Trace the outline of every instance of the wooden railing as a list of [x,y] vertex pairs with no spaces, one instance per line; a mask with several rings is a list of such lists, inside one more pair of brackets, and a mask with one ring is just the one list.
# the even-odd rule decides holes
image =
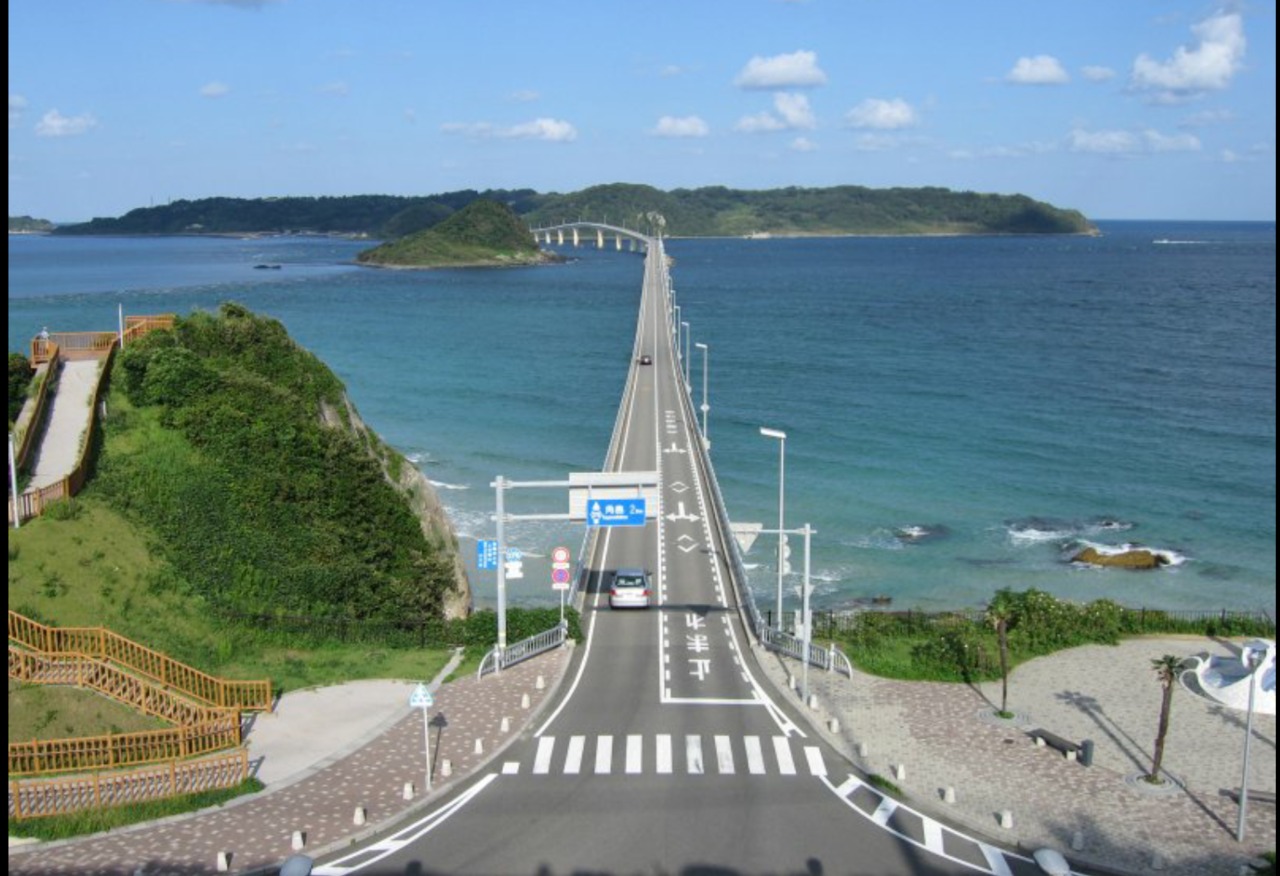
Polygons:
[[237,786],[249,777],[248,752],[242,748],[233,753],[187,762],[172,761],[164,765],[132,770],[47,780],[10,780],[9,785],[9,817],[17,820],[65,814],[92,808],[110,807]]
[[87,657],[114,664],[151,679],[209,707],[253,711],[271,711],[273,699],[269,680],[245,681],[221,679],[174,660],[166,655],[128,639],[102,627],[73,627],[61,628],[43,625],[9,609],[8,631],[10,640],[44,656]]
[[25,776],[129,767],[192,758],[239,747],[241,740],[239,713],[230,712],[220,718],[198,724],[133,733],[9,743],[8,771],[10,776]]
[[51,352],[51,359],[36,367],[36,374],[32,381],[35,386],[35,396],[28,396],[16,421],[13,434],[15,454],[15,466],[20,469],[24,467],[30,452],[34,438],[40,431],[38,427],[42,422],[50,384],[61,360],[55,344]]

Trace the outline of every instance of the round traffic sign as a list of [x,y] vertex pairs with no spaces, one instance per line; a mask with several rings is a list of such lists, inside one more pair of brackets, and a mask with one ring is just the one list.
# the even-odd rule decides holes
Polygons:
[[566,547],[557,547],[553,549],[552,556],[553,563],[568,563],[570,560],[570,550]]
[[552,570],[551,578],[553,583],[566,584],[570,581],[570,574],[568,568],[557,568]]

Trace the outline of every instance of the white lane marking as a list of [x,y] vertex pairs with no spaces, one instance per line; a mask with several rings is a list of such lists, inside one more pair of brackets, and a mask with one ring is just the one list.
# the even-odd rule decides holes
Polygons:
[[847,779],[839,786],[834,788],[835,793],[842,798],[846,798],[855,790],[864,784],[853,775],[849,775]]
[[701,774],[704,772],[702,755],[701,738],[699,735],[690,735],[686,737],[686,751],[687,773],[692,774]]
[[595,774],[607,774],[611,772],[612,754],[612,735],[602,735],[597,738],[597,742],[595,762]]
[[656,769],[659,774],[671,774],[673,769],[673,760],[672,739],[669,734],[659,734],[656,739]]
[[930,851],[936,854],[942,853],[944,848],[943,843],[943,834],[941,825],[931,819],[923,819],[923,844]]
[[581,735],[575,735],[570,738],[566,758],[565,766],[564,770],[566,774],[572,774],[577,775],[580,771],[585,745],[585,736]]
[[716,751],[717,765],[717,769],[720,774],[733,774],[735,770],[733,754],[730,742],[730,737],[725,735],[718,735],[714,737]]
[[884,827],[891,816],[898,806],[898,802],[886,796],[882,798],[880,803],[871,816],[871,820],[878,825]]
[[539,739],[533,769],[534,775],[545,775],[550,771],[550,767],[555,741],[555,737],[551,736],[545,736]]
[[373,845],[339,859],[329,864],[314,868],[311,872],[319,876],[345,876],[376,863],[412,843],[444,822],[499,777],[498,773],[490,773],[453,801],[393,835]]
[[774,736],[772,738],[779,769],[779,773],[783,775],[796,775],[796,769],[787,737],[783,736]]
[[804,752],[810,774],[814,776],[823,776],[827,775],[826,766],[821,754],[820,748],[816,746],[804,746]]
[[515,775],[519,774],[520,768],[520,763],[517,761],[508,761],[503,763],[502,772],[505,775]]
[[992,873],[996,876],[1012,876],[1011,870],[1003,853],[998,849],[983,843],[978,843],[979,847],[987,861]]
[[628,735],[626,742],[626,754],[625,773],[630,774],[638,774],[642,772],[643,737],[639,735]]
[[753,775],[760,775],[765,773],[765,765],[760,737],[754,735],[745,737],[744,742],[747,756],[748,772]]

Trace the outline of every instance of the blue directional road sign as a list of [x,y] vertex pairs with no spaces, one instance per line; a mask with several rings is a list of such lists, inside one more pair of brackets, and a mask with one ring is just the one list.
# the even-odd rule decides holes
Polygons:
[[493,570],[497,568],[498,562],[497,540],[482,540],[477,541],[477,569],[482,570]]
[[621,499],[592,499],[587,502],[586,511],[586,521],[588,526],[608,527],[613,526],[644,526],[646,519],[646,500],[642,497]]

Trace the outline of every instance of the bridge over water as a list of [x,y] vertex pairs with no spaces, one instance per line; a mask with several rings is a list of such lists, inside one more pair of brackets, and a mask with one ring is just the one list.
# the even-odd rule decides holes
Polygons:
[[612,237],[615,249],[620,251],[624,249],[624,239],[630,251],[647,252],[653,238],[649,235],[624,227],[601,222],[580,220],[539,227],[531,229],[535,241],[547,245],[565,245],[571,243],[575,248],[593,239],[597,248],[602,249],[606,246],[606,238]]

